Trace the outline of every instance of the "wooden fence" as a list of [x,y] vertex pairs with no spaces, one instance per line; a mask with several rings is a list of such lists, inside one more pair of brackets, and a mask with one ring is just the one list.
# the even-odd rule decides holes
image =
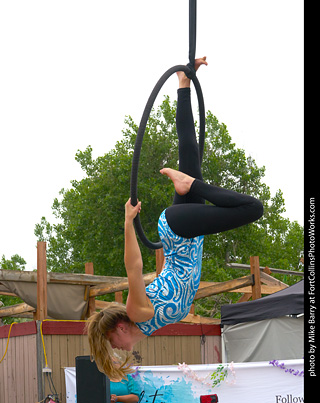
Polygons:
[[[36,322],[30,322],[13,325],[9,341],[7,352],[3,360],[0,364],[0,403],[17,403],[19,402],[34,403],[39,401],[38,397],[37,356],[37,339]],[[0,327],[0,361],[3,355],[6,350],[10,325]]]

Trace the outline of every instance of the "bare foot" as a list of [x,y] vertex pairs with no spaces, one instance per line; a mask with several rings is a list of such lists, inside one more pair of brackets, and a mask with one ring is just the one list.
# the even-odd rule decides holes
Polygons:
[[[190,86],[190,82],[191,80],[187,77],[183,71],[178,71],[177,74],[179,81],[179,88],[191,87]],[[197,71],[201,65],[208,65],[208,63],[206,61],[206,56],[205,56],[202,58],[195,59],[195,70]]]
[[190,188],[195,178],[192,177],[180,171],[175,170],[170,168],[164,168],[160,170],[160,173],[169,177],[172,181],[174,185],[176,191],[180,196],[187,194],[190,190]]

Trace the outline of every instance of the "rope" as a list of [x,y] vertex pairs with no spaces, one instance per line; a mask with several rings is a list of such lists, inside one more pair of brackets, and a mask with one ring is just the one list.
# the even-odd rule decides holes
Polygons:
[[40,332],[43,348],[44,355],[45,361],[45,368],[48,368],[48,364],[46,352],[45,345],[44,341],[42,328],[43,322],[47,321],[58,322],[86,322],[86,320],[61,320],[47,319],[43,319],[45,320],[41,321],[40,328]]
[[[40,333],[43,347],[45,362],[45,367],[48,368],[47,356],[46,353],[44,340],[43,336],[42,325],[44,321],[64,322],[86,322],[86,320],[58,320],[50,319],[46,319],[42,321],[41,320],[40,329]],[[0,365],[1,364],[5,357],[7,353],[8,349],[11,332],[12,328],[14,324],[18,324],[18,322],[13,322],[10,326],[8,335],[6,347],[5,352],[3,356],[0,361]]]
[[19,323],[17,322],[13,322],[10,326],[8,336],[6,348],[4,355],[0,361],[0,365],[1,364],[5,357],[6,356],[9,344],[9,341],[11,332],[13,325]]

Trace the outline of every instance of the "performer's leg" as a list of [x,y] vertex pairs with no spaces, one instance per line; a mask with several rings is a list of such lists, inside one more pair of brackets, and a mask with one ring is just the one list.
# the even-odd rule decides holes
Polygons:
[[260,201],[251,196],[210,185],[177,171],[166,168],[160,171],[171,178],[175,186],[176,192],[181,195],[188,194],[194,194],[214,204],[215,205],[191,204],[182,204],[170,206],[166,210],[166,216],[169,226],[177,235],[189,238],[197,236],[217,233],[239,227],[259,219],[263,213],[263,207]]
[[178,97],[176,119],[176,124],[179,143],[179,171],[187,174],[195,178],[202,180],[202,176],[200,164],[199,149],[196,137],[195,127],[191,104],[191,88],[178,88]]
[[[179,85],[178,94],[176,118],[176,124],[179,143],[179,171],[183,172],[195,178],[202,180],[199,151],[196,135],[191,103],[191,97],[190,80],[186,77],[184,72],[178,72]],[[197,194],[187,194],[182,196],[175,193],[174,204],[187,203],[205,203]],[[205,56],[204,58],[196,60],[195,65],[196,70],[203,64],[207,64]]]

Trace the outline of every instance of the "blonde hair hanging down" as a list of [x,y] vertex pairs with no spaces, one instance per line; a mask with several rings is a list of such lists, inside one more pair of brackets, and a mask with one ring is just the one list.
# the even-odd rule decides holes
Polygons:
[[119,320],[133,325],[127,314],[125,305],[120,303],[112,302],[109,306],[98,313],[97,312],[90,316],[87,322],[86,327],[90,349],[91,359],[95,361],[99,370],[104,373],[110,378],[120,380],[127,377],[127,374],[134,372],[130,366],[132,363],[133,358],[132,353],[116,350],[115,352],[106,336],[108,332],[115,330]]

